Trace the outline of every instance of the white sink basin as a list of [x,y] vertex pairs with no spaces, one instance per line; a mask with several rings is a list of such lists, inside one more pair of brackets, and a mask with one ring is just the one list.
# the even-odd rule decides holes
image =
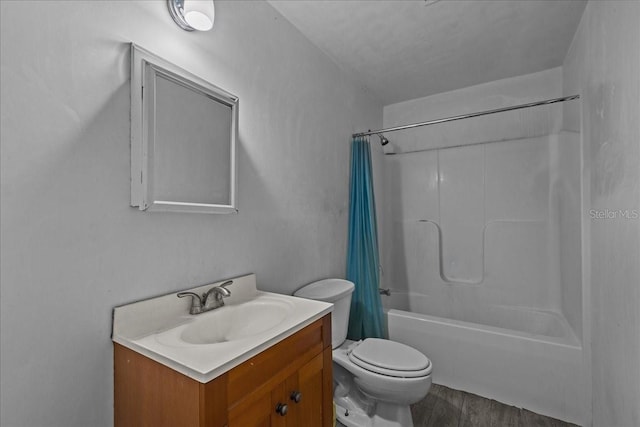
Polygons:
[[[113,341],[148,357],[202,383],[206,383],[315,321],[330,313],[332,304],[268,292],[258,291],[254,274],[244,276],[233,278],[233,284],[226,286],[232,295],[224,299],[225,306],[197,315],[189,315],[190,300],[178,298],[174,293],[114,308]],[[224,283],[220,281],[187,290],[201,295],[212,287]]]
[[178,339],[190,344],[213,344],[241,340],[267,331],[281,324],[293,308],[293,304],[287,301],[269,300],[271,301],[252,301],[233,306],[225,306],[197,316],[196,320],[185,327]]

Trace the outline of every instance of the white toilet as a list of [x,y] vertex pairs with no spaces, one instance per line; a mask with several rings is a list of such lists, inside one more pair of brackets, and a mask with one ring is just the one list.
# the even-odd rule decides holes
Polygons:
[[332,332],[334,392],[334,400],[338,422],[347,427],[413,427],[410,405],[423,399],[430,389],[432,364],[426,356],[409,346],[388,340],[370,338],[356,342],[346,339],[351,300],[354,289],[354,283],[341,279],[325,279],[305,286],[293,294],[299,297],[330,302],[334,304],[332,315]]

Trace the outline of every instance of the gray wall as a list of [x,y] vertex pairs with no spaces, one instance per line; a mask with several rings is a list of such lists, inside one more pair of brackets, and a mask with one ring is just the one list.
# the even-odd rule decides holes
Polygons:
[[[640,425],[640,255],[640,218],[633,218],[633,212],[640,212],[640,51],[640,1],[590,1],[587,7],[564,64],[564,89],[566,93],[581,93],[581,111],[569,106],[565,111],[566,123],[575,129],[582,115],[584,194],[583,230],[586,265],[583,272],[585,282],[585,322],[587,345],[591,344],[593,426],[623,427]],[[629,211],[629,217],[621,216],[618,211]]]
[[[382,126],[382,105],[351,80],[265,2],[216,2],[216,27],[209,33],[186,33],[172,22],[163,0],[153,1],[1,2],[1,110],[2,114],[1,199],[1,384],[2,400],[0,424],[7,427],[107,426],[112,424],[112,348],[110,336],[112,306],[254,271],[261,289],[287,293],[317,278],[344,275],[348,210],[349,140],[353,131]],[[240,97],[238,215],[224,215],[141,213],[129,205],[129,46],[133,41]]]

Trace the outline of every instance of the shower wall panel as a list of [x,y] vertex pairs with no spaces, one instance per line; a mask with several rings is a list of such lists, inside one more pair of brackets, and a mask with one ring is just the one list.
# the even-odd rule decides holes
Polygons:
[[486,223],[485,210],[485,189],[484,146],[471,146],[464,148],[456,148],[438,151],[438,178],[439,198],[437,202],[439,209],[439,218],[428,218],[438,223],[441,230],[441,274],[443,279],[450,282],[478,284],[483,282],[484,268],[483,231]]

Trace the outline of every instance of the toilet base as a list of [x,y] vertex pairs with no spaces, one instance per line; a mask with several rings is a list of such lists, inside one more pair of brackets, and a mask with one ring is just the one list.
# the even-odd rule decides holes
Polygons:
[[337,426],[354,427],[414,427],[413,420],[409,406],[396,405],[378,401],[369,413],[365,412],[362,408],[347,400],[335,403],[336,407]]

